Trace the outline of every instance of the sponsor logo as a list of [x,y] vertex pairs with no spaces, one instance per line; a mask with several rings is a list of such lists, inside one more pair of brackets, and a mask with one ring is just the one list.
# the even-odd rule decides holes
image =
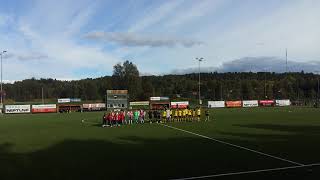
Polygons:
[[32,112],[30,110],[30,105],[6,105],[5,108],[5,113],[28,113]]

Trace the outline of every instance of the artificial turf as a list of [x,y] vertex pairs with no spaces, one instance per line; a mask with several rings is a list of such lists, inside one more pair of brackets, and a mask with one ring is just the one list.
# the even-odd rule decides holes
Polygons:
[[[103,112],[90,112],[86,113],[0,115],[0,179],[166,179],[199,176],[235,172],[294,166],[294,164],[269,157],[242,149],[223,144],[184,132],[169,128],[155,123],[151,124],[139,124],[108,128],[101,128],[100,123]],[[320,163],[320,109],[291,107],[289,108],[261,108],[215,109],[210,111],[211,122],[187,122],[167,123],[171,126],[269,154],[303,164]],[[309,179],[319,178],[320,167],[316,166],[288,170],[219,177],[218,179],[238,179],[247,178],[251,179],[290,178],[295,177]]]

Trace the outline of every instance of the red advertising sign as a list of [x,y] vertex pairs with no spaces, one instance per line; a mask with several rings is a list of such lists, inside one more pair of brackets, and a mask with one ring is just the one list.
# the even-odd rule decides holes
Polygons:
[[178,109],[176,108],[181,109],[185,109],[189,106],[185,104],[174,104],[176,105],[171,105],[172,110],[173,109]]
[[237,107],[242,107],[242,101],[226,101],[226,107],[232,107],[230,108]]
[[176,109],[176,108],[180,109],[184,109],[188,107],[189,106],[189,102],[187,101],[182,101],[180,102],[171,102],[171,108]]
[[43,108],[41,109],[32,109],[32,113],[53,113],[57,112],[57,109],[55,108]]
[[32,113],[53,113],[57,112],[57,109],[55,104],[46,104],[44,105],[32,105]]
[[273,106],[275,102],[273,101],[275,100],[260,100],[259,103],[261,106]]

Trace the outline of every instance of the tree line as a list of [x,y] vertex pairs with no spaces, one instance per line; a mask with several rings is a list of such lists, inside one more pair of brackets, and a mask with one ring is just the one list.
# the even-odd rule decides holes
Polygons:
[[[150,96],[168,96],[172,99],[192,99],[194,100],[198,98],[198,73],[182,75],[144,76],[140,76],[137,66],[131,62],[125,61],[114,66],[113,75],[93,79],[91,78],[79,80],[68,81],[64,81],[53,79],[37,79],[33,78],[15,82],[12,84],[4,84],[5,97],[6,101],[20,102],[33,101],[37,99],[41,99],[43,94],[45,99],[70,98],[80,98],[84,101],[105,101],[106,89],[129,89],[130,101],[143,100],[148,100]],[[319,75],[301,72],[283,73],[260,72],[256,73],[250,72],[220,73],[215,72],[211,73],[201,73],[201,98],[205,100],[233,100],[280,99],[288,99],[295,101],[314,102],[318,96],[318,85]]]

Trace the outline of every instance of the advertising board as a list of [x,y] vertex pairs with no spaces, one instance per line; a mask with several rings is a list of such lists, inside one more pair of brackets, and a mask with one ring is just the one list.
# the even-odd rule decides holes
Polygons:
[[9,114],[24,113],[30,113],[31,111],[30,105],[5,105],[5,113]]
[[79,98],[70,98],[70,102],[81,102],[81,99]]
[[181,101],[177,102],[171,102],[171,108],[173,108],[176,109],[174,108],[184,109],[188,107],[189,105],[189,101]]
[[83,104],[83,108],[85,109],[98,110],[105,108],[107,106],[103,103],[94,103],[90,104]]
[[258,107],[258,100],[244,100],[242,104],[242,107]]
[[208,101],[208,108],[221,108],[225,107],[225,101]]
[[150,100],[153,101],[160,101],[160,97],[150,97]]
[[130,106],[149,106],[149,101],[136,101],[134,102],[130,102]]
[[71,102],[71,99],[69,98],[60,98],[59,100],[58,98],[58,103],[67,103]]
[[32,105],[32,113],[53,113],[57,112],[57,108],[56,104],[43,104],[41,105]]
[[64,103],[77,102],[81,102],[81,99],[79,98],[60,98],[59,100],[58,98],[58,103]]
[[150,101],[165,101],[169,100],[169,97],[150,97]]
[[276,100],[276,106],[290,106],[291,105],[291,101],[288,99],[284,99],[286,100]]
[[226,101],[226,107],[233,108],[238,107],[242,107],[242,101]]
[[274,104],[274,100],[260,100],[259,103],[260,106],[273,106]]

